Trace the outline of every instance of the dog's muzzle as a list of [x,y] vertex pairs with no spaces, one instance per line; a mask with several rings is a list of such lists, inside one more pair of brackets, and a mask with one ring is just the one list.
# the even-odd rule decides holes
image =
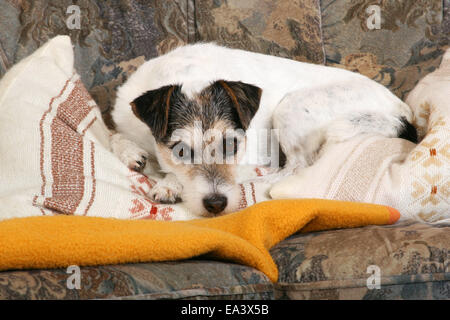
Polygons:
[[223,211],[227,205],[227,197],[221,194],[212,194],[208,195],[204,198],[203,199],[203,204],[206,210],[211,213],[216,214],[217,214]]

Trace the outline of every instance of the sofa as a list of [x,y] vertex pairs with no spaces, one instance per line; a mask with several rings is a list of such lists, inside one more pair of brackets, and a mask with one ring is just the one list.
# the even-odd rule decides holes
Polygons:
[[[80,13],[79,27],[73,28],[68,22],[74,13],[68,9],[73,3],[67,0],[8,0],[0,2],[0,77],[12,66],[49,39],[59,34],[69,35],[75,47],[75,64],[84,84],[101,109],[104,120],[111,128],[115,126],[109,114],[114,104],[115,90],[146,60],[164,53],[180,45],[204,41],[213,41],[227,46],[319,64],[329,65],[359,72],[383,84],[404,100],[418,81],[439,66],[443,53],[450,45],[450,0],[434,0],[419,2],[404,0],[380,3],[372,0],[258,0],[254,1],[214,0],[139,1],[135,0],[94,1],[82,0],[76,2]],[[0,272],[0,299],[390,299],[450,299],[450,226],[445,224],[428,224],[418,221],[402,221],[393,225],[334,230],[292,235],[271,249],[271,254],[279,269],[279,279],[275,284],[263,273],[250,267],[200,256],[190,260],[164,262],[81,267],[81,284],[78,289],[67,285],[70,274],[67,269],[31,270],[11,270]],[[378,5],[381,21],[379,26],[370,22],[377,11],[366,10],[374,3]]]

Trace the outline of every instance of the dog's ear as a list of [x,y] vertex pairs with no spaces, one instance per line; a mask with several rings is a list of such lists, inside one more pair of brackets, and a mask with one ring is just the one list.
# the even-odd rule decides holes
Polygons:
[[261,97],[262,91],[259,87],[241,82],[228,81],[222,80],[215,82],[220,85],[224,89],[231,100],[236,110],[243,128],[245,130],[247,129],[252,119],[258,110]]
[[165,137],[167,133],[170,107],[180,90],[180,86],[176,85],[172,85],[168,86],[165,86],[155,90],[148,91],[130,103],[134,114],[142,121],[147,124],[156,140],[159,141]]

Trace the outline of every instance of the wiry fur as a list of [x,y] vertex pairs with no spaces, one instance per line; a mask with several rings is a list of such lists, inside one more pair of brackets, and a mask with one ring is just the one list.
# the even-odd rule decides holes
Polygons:
[[[149,127],[152,133],[157,152],[155,154],[161,170],[168,174],[150,192],[149,196],[158,202],[175,202],[180,196],[189,208],[194,208],[205,215],[209,213],[215,214],[237,210],[240,190],[235,182],[237,158],[245,151],[244,132],[257,110],[261,93],[259,88],[239,82],[225,81],[216,81],[190,98],[183,93],[179,85],[168,85],[155,90],[150,90],[132,101],[131,105],[134,115]],[[113,148],[125,163],[135,170],[141,170],[148,155],[139,151],[133,143],[126,140],[118,144],[117,143],[123,136],[115,134],[112,140]],[[224,156],[224,142],[226,138],[235,140],[240,151],[232,156],[236,159],[225,158],[222,162],[205,160],[207,150],[218,151],[217,156]],[[178,146],[184,146],[188,154],[186,159],[192,162],[188,165],[178,160],[174,153],[182,151]],[[128,161],[123,155],[134,154],[138,160]],[[208,132],[220,134],[203,140]],[[188,188],[183,188],[184,184],[193,186]],[[131,148],[127,153],[123,151]]]
[[[204,200],[213,195],[225,195],[228,200],[223,212],[229,212],[238,209],[239,191],[236,185],[236,164],[177,164],[172,161],[173,134],[178,130],[186,133],[178,139],[192,147],[195,141],[187,141],[189,133],[201,133],[213,128],[223,132],[230,128],[239,140],[238,164],[247,161],[252,151],[244,145],[256,145],[262,141],[237,134],[238,130],[278,128],[281,148],[286,155],[286,166],[275,179],[312,163],[326,148],[327,144],[345,140],[361,133],[377,133],[390,137],[396,137],[411,129],[407,124],[411,122],[412,114],[408,106],[381,85],[359,74],[336,68],[298,62],[286,59],[222,47],[212,44],[197,44],[179,48],[163,56],[151,60],[142,65],[118,91],[116,104],[112,115],[120,136],[113,139],[112,148],[126,164],[133,168],[147,158],[156,157],[160,169],[147,165],[144,169],[146,173],[161,171],[167,174],[151,196],[156,200],[173,202],[179,196],[193,212],[202,215],[208,215]],[[221,141],[200,142],[203,148]],[[258,165],[267,164],[264,157],[258,157]],[[201,127],[195,125],[196,121],[200,121]],[[127,143],[131,150],[123,147]]]

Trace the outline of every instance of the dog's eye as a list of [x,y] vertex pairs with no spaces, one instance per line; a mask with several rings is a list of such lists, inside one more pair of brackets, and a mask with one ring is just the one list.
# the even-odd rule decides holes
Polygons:
[[225,157],[231,156],[236,154],[238,149],[238,141],[236,137],[232,138],[228,138],[223,140],[223,144],[224,152]]
[[180,142],[175,144],[171,147],[172,149],[172,153],[175,158],[184,162],[193,161],[194,157],[194,154],[191,149],[187,144],[183,142]]

